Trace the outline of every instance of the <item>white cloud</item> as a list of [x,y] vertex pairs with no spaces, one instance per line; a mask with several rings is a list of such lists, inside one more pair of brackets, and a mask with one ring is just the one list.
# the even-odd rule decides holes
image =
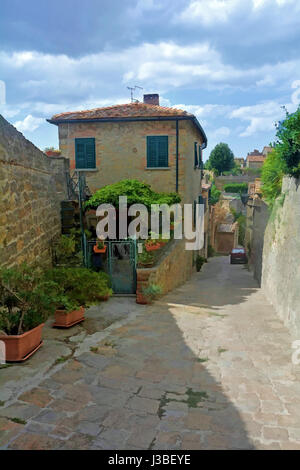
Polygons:
[[208,25],[220,22],[226,22],[233,11],[237,8],[240,3],[240,0],[192,0],[186,9],[183,10],[178,19],[187,23],[199,21],[204,24]]
[[[299,98],[297,102],[292,98],[291,103],[280,103],[276,101],[269,101],[250,106],[246,106],[240,107],[232,111],[229,116],[231,118],[237,118],[242,121],[249,122],[249,125],[240,133],[240,137],[249,137],[260,132],[266,132],[273,131],[276,122],[285,117],[285,113],[283,106],[287,108],[289,112],[294,112],[297,108],[299,104]],[[298,86],[300,85],[300,81],[298,81]]]
[[299,10],[299,0],[191,0],[189,4],[180,14],[175,16],[175,22],[192,23],[201,23],[207,26],[213,25],[217,23],[224,23],[229,21],[233,14],[238,13],[243,13],[248,10],[248,14],[256,14],[265,8],[283,7],[287,5],[294,5],[296,10]]
[[[117,103],[124,98],[127,85],[138,84],[144,88],[143,93],[149,90],[164,93],[176,88],[192,86],[204,89],[244,88],[273,85],[291,82],[300,76],[300,59],[266,65],[260,67],[246,68],[231,65],[223,60],[219,52],[207,42],[181,45],[168,41],[157,43],[146,43],[119,51],[113,51],[87,55],[79,58],[73,58],[66,55],[54,55],[31,52],[0,53],[0,69],[5,71],[5,82],[10,83],[15,79],[15,88],[22,97],[22,102],[48,102],[50,109],[56,103],[65,109],[70,106],[93,103],[95,108],[98,102],[102,105],[113,103],[105,97],[112,96]],[[129,92],[125,101],[129,102]],[[21,77],[17,82],[15,76]],[[54,112],[61,110],[56,108]],[[46,103],[43,109],[47,108]]]
[[45,122],[44,118],[39,118],[35,117],[30,114],[29,113],[24,120],[15,122],[14,125],[20,132],[32,132],[36,130],[41,124]]

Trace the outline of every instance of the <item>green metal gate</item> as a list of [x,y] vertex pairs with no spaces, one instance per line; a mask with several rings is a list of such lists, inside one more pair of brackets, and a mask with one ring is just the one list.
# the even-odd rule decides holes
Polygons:
[[96,243],[96,241],[88,242],[88,266],[93,269],[105,271],[111,278],[113,292],[116,294],[134,294],[136,291],[136,270],[137,248],[136,240],[127,240],[105,241],[107,248],[105,255],[100,254],[98,255],[93,253],[93,247]]

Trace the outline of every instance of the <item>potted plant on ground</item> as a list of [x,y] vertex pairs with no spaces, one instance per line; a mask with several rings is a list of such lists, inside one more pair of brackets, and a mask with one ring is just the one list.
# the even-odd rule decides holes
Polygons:
[[96,245],[94,245],[93,249],[95,253],[99,254],[101,253],[105,253],[107,248],[103,241],[101,240],[99,241],[97,241]]
[[42,330],[45,321],[50,314],[54,312],[58,294],[59,288],[55,282],[45,280],[43,272],[39,269],[23,265],[18,268],[0,269],[0,341],[4,342],[5,346],[5,360],[8,362],[17,362],[24,361],[40,348],[42,344]]
[[201,269],[203,264],[206,262],[206,259],[203,257],[199,255],[197,255],[195,263],[196,263],[196,268],[197,272],[200,272]]
[[154,284],[150,284],[150,285],[143,289],[142,288],[142,293],[146,301],[146,303],[150,304],[157,298],[162,294],[162,289],[160,285]]
[[47,279],[56,282],[60,287],[60,294],[55,313],[55,322],[53,326],[57,327],[68,328],[84,320],[85,307],[92,305],[102,300],[106,300],[113,294],[109,284],[109,277],[104,273],[99,273],[86,268],[55,268],[47,272]]

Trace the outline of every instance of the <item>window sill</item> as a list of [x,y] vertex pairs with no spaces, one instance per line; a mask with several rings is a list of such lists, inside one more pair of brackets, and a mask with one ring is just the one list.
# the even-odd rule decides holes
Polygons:
[[81,172],[98,172],[99,170],[100,169],[94,168],[79,169],[75,168],[74,171]]
[[145,167],[145,170],[161,170],[166,171],[164,170],[169,170],[172,168],[170,167]]

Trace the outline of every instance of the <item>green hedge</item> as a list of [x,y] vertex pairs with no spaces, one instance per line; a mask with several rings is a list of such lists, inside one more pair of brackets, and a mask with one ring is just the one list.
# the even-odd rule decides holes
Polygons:
[[232,183],[230,184],[225,184],[224,187],[224,191],[227,193],[247,193],[248,191],[248,184],[246,183]]

